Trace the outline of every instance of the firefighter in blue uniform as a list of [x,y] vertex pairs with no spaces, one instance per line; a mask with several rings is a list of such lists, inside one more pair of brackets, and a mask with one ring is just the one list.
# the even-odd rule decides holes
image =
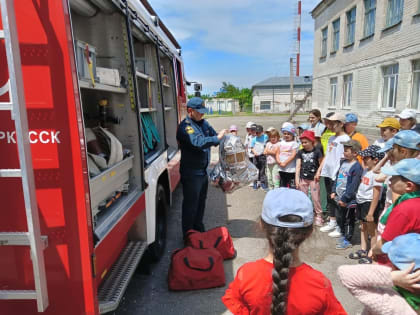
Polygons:
[[225,129],[217,133],[203,117],[206,110],[203,99],[199,97],[192,97],[187,104],[187,116],[179,125],[177,131],[177,139],[180,147],[181,153],[180,171],[183,188],[182,219],[182,229],[184,237],[189,229],[193,229],[201,232],[205,231],[203,221],[208,185],[208,178],[206,170],[210,161],[210,150],[211,146],[217,146],[227,131]]

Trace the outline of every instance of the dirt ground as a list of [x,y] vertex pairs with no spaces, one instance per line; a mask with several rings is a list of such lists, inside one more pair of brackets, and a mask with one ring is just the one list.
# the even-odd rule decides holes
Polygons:
[[[242,264],[264,257],[267,251],[267,244],[257,225],[265,193],[261,190],[255,191],[250,187],[244,187],[231,194],[225,194],[219,189],[210,186],[208,194],[205,216],[205,227],[210,228],[222,225],[227,226],[234,240],[237,256],[234,260],[225,261],[226,287],[204,290],[184,292],[169,292],[167,286],[167,275],[172,251],[183,246],[181,224],[182,187],[177,188],[173,196],[173,204],[168,215],[168,239],[166,253],[160,262],[151,267],[148,274],[137,273],[130,283],[119,309],[113,314],[122,315],[149,314],[231,314],[226,309],[220,299],[228,285],[233,279],[237,270]],[[320,232],[316,229],[310,238],[303,245],[301,255],[304,261],[325,274],[332,282],[335,293],[338,299],[349,314],[360,314],[362,309],[361,304],[351,296],[341,284],[336,273],[337,267],[343,264],[351,264],[356,263],[347,257],[349,253],[359,248],[357,236],[353,248],[341,251],[335,249],[335,240]],[[228,128],[230,124],[236,124],[239,128],[239,135],[244,137],[246,121],[252,121],[261,124],[266,128],[272,126],[279,129],[286,116],[270,116],[240,117],[224,117],[210,118],[209,121],[216,130]],[[218,159],[217,149],[212,151],[212,159]],[[302,121],[307,117],[297,117]]]

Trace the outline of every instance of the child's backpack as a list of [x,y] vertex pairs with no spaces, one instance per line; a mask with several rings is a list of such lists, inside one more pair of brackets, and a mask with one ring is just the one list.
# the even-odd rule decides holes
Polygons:
[[236,251],[234,247],[232,239],[227,228],[225,227],[217,227],[204,232],[200,232],[193,230],[189,230],[186,235],[186,245],[195,248],[205,249],[208,248],[214,248],[218,250],[224,259],[231,259],[236,257]]
[[194,290],[225,286],[225,276],[224,272],[223,259],[219,252],[215,249],[198,249],[190,247],[185,247],[185,248],[174,251],[171,258],[171,263],[168,276],[168,286],[170,290],[180,291],[183,290]]

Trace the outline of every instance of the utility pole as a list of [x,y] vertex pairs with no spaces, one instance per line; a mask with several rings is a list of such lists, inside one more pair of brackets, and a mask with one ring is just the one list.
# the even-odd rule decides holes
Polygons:
[[275,87],[273,84],[272,95],[272,106],[271,111],[274,112],[275,103],[275,99],[274,92]]
[[294,95],[293,97],[294,92],[294,88],[293,84],[294,76],[293,62],[293,58],[290,58],[290,114],[292,114],[294,109]]
[[296,64],[296,76],[299,77],[300,67],[300,51],[301,33],[301,0],[298,0],[298,8],[297,27],[297,41]]

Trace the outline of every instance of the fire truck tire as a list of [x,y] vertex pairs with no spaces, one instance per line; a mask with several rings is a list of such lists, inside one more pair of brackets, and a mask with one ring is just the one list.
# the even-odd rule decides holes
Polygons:
[[166,245],[167,227],[167,217],[168,203],[167,203],[165,190],[163,186],[159,184],[157,188],[156,195],[156,220],[155,235],[155,239],[154,243],[150,244],[148,250],[150,257],[153,262],[157,262],[162,257]]

